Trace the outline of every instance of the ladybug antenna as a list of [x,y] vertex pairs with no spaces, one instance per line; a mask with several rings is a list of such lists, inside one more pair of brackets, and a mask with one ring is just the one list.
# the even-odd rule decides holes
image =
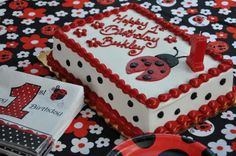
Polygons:
[[175,57],[178,56],[179,50],[178,51],[177,47],[173,47],[173,48],[176,52],[175,56],[174,54]]
[[178,56],[180,57],[175,57],[179,59],[182,58],[186,58],[188,56]]
[[177,47],[173,47],[174,50],[176,50],[176,54],[174,55],[177,59],[184,58],[188,57],[187,56],[183,56],[176,57],[177,56],[178,56],[179,50],[178,51]]

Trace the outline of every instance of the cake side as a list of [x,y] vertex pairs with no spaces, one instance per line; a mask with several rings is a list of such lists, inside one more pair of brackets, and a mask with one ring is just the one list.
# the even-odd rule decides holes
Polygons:
[[[121,89],[117,88],[116,84],[105,77],[100,73],[88,62],[84,58],[79,56],[78,54],[74,52],[58,39],[54,39],[54,43],[53,48],[52,57],[59,62],[60,65],[70,74],[81,81],[81,83],[87,86],[100,97],[102,97],[106,103],[109,103],[112,108],[118,112],[120,116],[122,116],[126,118],[128,122],[132,123],[135,127],[139,127],[141,129],[145,132],[149,132],[148,125],[148,108],[146,107],[134,98],[131,97],[127,94],[123,93]],[[60,48],[58,48],[59,46],[60,44]]]
[[[165,102],[161,102],[163,107],[159,107],[156,109],[150,109],[146,107],[134,98],[131,97],[123,92],[117,87],[115,83],[110,81],[110,80],[100,73],[89,63],[83,58],[74,52],[58,39],[54,39],[54,46],[52,55],[54,59],[58,61],[62,67],[76,78],[86,85],[99,96],[103,98],[105,102],[110,104],[111,108],[117,111],[119,115],[125,117],[127,120],[129,122],[136,127],[140,128],[144,132],[153,132],[157,128],[164,125],[169,121],[173,121],[181,115],[186,115],[192,110],[198,110],[202,105],[207,103],[212,100],[216,100],[219,96],[231,91],[232,89],[233,81],[232,70],[228,70],[221,74],[210,79],[211,76],[208,78],[207,83],[199,84],[200,86],[193,88],[189,89],[189,91],[180,95],[177,99],[172,99]],[[58,50],[58,45],[61,47]]]
[[[95,108],[98,113],[104,117],[106,121],[113,125],[118,131],[127,136],[132,137],[142,134],[146,132],[154,132],[152,131],[144,131],[130,122],[127,121],[130,120],[125,117],[120,115],[121,113],[114,109],[112,109],[112,105],[104,101],[103,97],[99,97],[95,92],[91,91],[87,85],[83,84],[81,80],[74,77],[73,74],[69,73],[66,68],[62,67],[57,60],[53,58],[51,53],[48,57],[48,63],[52,68],[53,71],[59,71],[59,77],[62,79],[66,78],[66,80],[72,83],[83,85],[85,88],[86,97],[89,98],[89,105],[93,108]],[[197,110],[192,110],[194,109],[189,110],[188,114],[176,116],[174,119],[167,122],[165,124],[158,127],[154,128],[156,133],[177,133],[181,131],[185,130],[191,126],[192,124],[196,124],[201,122],[208,118],[217,114],[221,111],[223,111],[230,107],[234,105],[235,99],[235,88],[234,91],[230,91],[226,94],[219,96],[216,100],[212,100],[205,104],[197,104],[201,107]],[[141,118],[143,115],[147,119],[148,114],[141,114]],[[170,110],[170,113],[164,115],[172,115]],[[145,128],[150,130],[150,127]],[[152,118],[150,121],[154,121]],[[158,123],[159,121],[162,119],[158,119]],[[141,104],[136,104],[139,105]],[[129,111],[132,112],[134,111]]]
[[[159,22],[157,26],[164,29],[169,29],[172,31],[163,33],[167,36],[171,33],[177,35],[177,39],[179,34],[184,39],[189,41],[190,36],[186,34],[182,31],[176,27],[156,17],[151,13],[147,10],[135,5],[129,5],[118,10],[114,10],[103,14],[99,14],[93,17],[89,17],[85,20],[80,19],[73,23],[69,26],[64,26],[65,35],[62,31],[63,40],[67,40],[68,46],[72,48],[76,51],[81,46],[85,48],[85,52],[87,55],[88,61],[93,63],[98,70],[101,70],[103,74],[108,76],[111,81],[115,80],[114,83],[116,83],[118,87],[131,96],[136,98],[139,102],[143,103],[148,107],[156,108],[157,106],[162,107],[162,105],[158,106],[161,102],[165,102],[173,98],[177,98],[177,96],[172,94],[172,88],[179,91],[177,93],[186,93],[182,89],[181,84],[190,84],[190,86],[194,88],[195,80],[202,73],[209,73],[210,70],[218,70],[219,74],[222,71],[214,68],[218,68],[218,66],[228,66],[227,63],[218,62],[223,60],[222,58],[218,58],[218,61],[211,58],[210,56],[206,55],[205,60],[205,69],[203,72],[195,73],[191,71],[185,63],[185,59],[181,59],[178,64],[178,68],[171,69],[171,74],[168,75],[168,77],[158,82],[146,82],[146,83],[135,80],[136,74],[131,74],[130,79],[128,74],[124,73],[125,71],[125,65],[118,62],[124,60],[128,61],[127,59],[133,58],[133,56],[127,56],[122,51],[122,55],[115,55],[118,53],[114,47],[109,48],[89,47],[88,43],[84,43],[87,41],[86,36],[83,32],[79,33],[82,36],[76,37],[75,34],[76,32],[85,30],[92,36],[89,38],[94,38],[93,33],[99,39],[100,35],[97,35],[97,31],[102,31],[95,28],[90,29],[93,31],[88,31],[90,27],[95,27],[97,21],[95,20],[101,21],[111,16],[116,19],[117,14],[121,17],[126,16],[126,14],[118,14],[121,12],[134,9],[139,8],[139,12],[143,17],[147,16],[152,19],[151,21],[155,23],[154,21]],[[185,43],[184,45],[171,43],[169,50],[172,54],[175,48],[179,51],[179,55],[186,55],[188,48],[182,50],[176,47],[190,47],[186,43],[179,39],[177,40],[181,43]],[[154,55],[158,53],[151,48],[145,48],[145,54],[139,54],[141,57],[147,53]],[[118,50],[125,51],[125,49],[118,48]],[[137,88],[132,86],[137,83]],[[162,30],[157,32],[162,36],[161,34]],[[77,44],[74,48],[70,45],[74,45]],[[114,36],[120,40],[119,36]],[[110,63],[104,62],[102,61],[106,60]],[[120,68],[114,68],[116,66],[120,66]],[[187,75],[183,79],[182,75]],[[193,84],[190,80],[194,79]],[[149,96],[151,92],[153,96]],[[153,24],[148,27],[153,27]],[[60,36],[60,31],[57,36]],[[111,60],[112,57],[115,60]],[[163,24],[166,28],[162,26]],[[113,67],[109,65],[111,65],[115,66]],[[115,71],[118,69],[120,71]]]

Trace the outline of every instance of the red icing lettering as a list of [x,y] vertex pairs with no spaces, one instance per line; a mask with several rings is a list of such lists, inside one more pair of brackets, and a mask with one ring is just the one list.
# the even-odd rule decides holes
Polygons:
[[117,17],[112,21],[115,22],[119,24],[119,23],[123,23],[125,27],[126,26],[129,25],[131,27],[135,26],[136,25],[137,25],[137,29],[142,30],[146,29],[148,24],[148,22],[141,22],[139,18],[135,20],[133,17],[129,18],[127,18],[128,15],[121,16],[120,14],[116,15]]
[[11,89],[10,96],[16,97],[8,106],[4,107],[5,106],[0,106],[0,114],[6,115],[21,119],[28,113],[27,111],[23,111],[23,110],[35,97],[39,91],[40,90],[40,86],[28,83],[25,84],[21,86],[17,87]]
[[160,38],[152,37],[148,35],[153,34],[158,34],[157,30],[157,26],[152,28],[151,29],[146,31],[143,33],[137,33],[135,29],[124,30],[124,28],[120,28],[116,25],[109,25],[100,30],[100,33],[103,35],[119,35],[123,37],[129,38],[133,38],[137,40],[142,40],[147,42],[145,46],[149,48],[153,48],[157,47],[157,44]]
[[131,42],[130,43],[127,39],[124,41],[116,41],[111,37],[106,37],[101,41],[97,41],[97,43],[100,47],[104,47],[115,46],[117,47],[129,49],[136,50],[136,53],[135,54],[137,55],[141,53],[142,53],[143,49],[144,51],[145,46],[141,46],[137,45],[136,40],[134,40]]

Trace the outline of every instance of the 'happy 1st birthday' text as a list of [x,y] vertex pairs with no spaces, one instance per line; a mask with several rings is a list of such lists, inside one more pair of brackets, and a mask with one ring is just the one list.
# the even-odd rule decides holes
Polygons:
[[[161,38],[157,37],[152,37],[151,38],[151,34],[155,34],[153,36],[157,34],[158,34],[158,30],[160,29],[160,25],[157,25],[153,27],[149,28],[147,28],[148,26],[148,22],[143,22],[138,18],[139,19],[135,19],[132,17],[128,18],[127,15],[123,15],[118,14],[114,20],[113,19],[114,24],[108,25],[100,29],[99,33],[105,36],[101,41],[98,41],[98,46],[102,47],[117,46],[115,47],[130,49],[129,54],[129,55],[134,56],[139,54],[142,53],[145,48],[156,48],[159,40]],[[127,39],[121,41],[117,41],[115,36],[121,36],[127,38]],[[121,24],[125,26],[132,28],[130,29],[125,29],[116,24]],[[138,44],[138,40],[144,41],[144,42],[143,46]]]

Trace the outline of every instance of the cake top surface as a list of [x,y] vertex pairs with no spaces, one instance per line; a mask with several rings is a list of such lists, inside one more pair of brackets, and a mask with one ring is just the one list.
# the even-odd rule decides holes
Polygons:
[[204,61],[204,71],[194,73],[186,63],[186,56],[189,55],[191,46],[180,37],[153,21],[131,9],[115,14],[113,14],[100,20],[96,20],[90,24],[87,23],[83,26],[74,28],[65,33],[68,37],[78,43],[96,58],[114,73],[118,74],[120,79],[122,79],[133,88],[136,88],[141,93],[145,94],[147,98],[156,97],[161,94],[166,93],[173,88],[177,88],[179,85],[188,83],[190,79],[196,78],[200,73],[206,73],[211,68],[216,67],[219,63],[206,54]]

